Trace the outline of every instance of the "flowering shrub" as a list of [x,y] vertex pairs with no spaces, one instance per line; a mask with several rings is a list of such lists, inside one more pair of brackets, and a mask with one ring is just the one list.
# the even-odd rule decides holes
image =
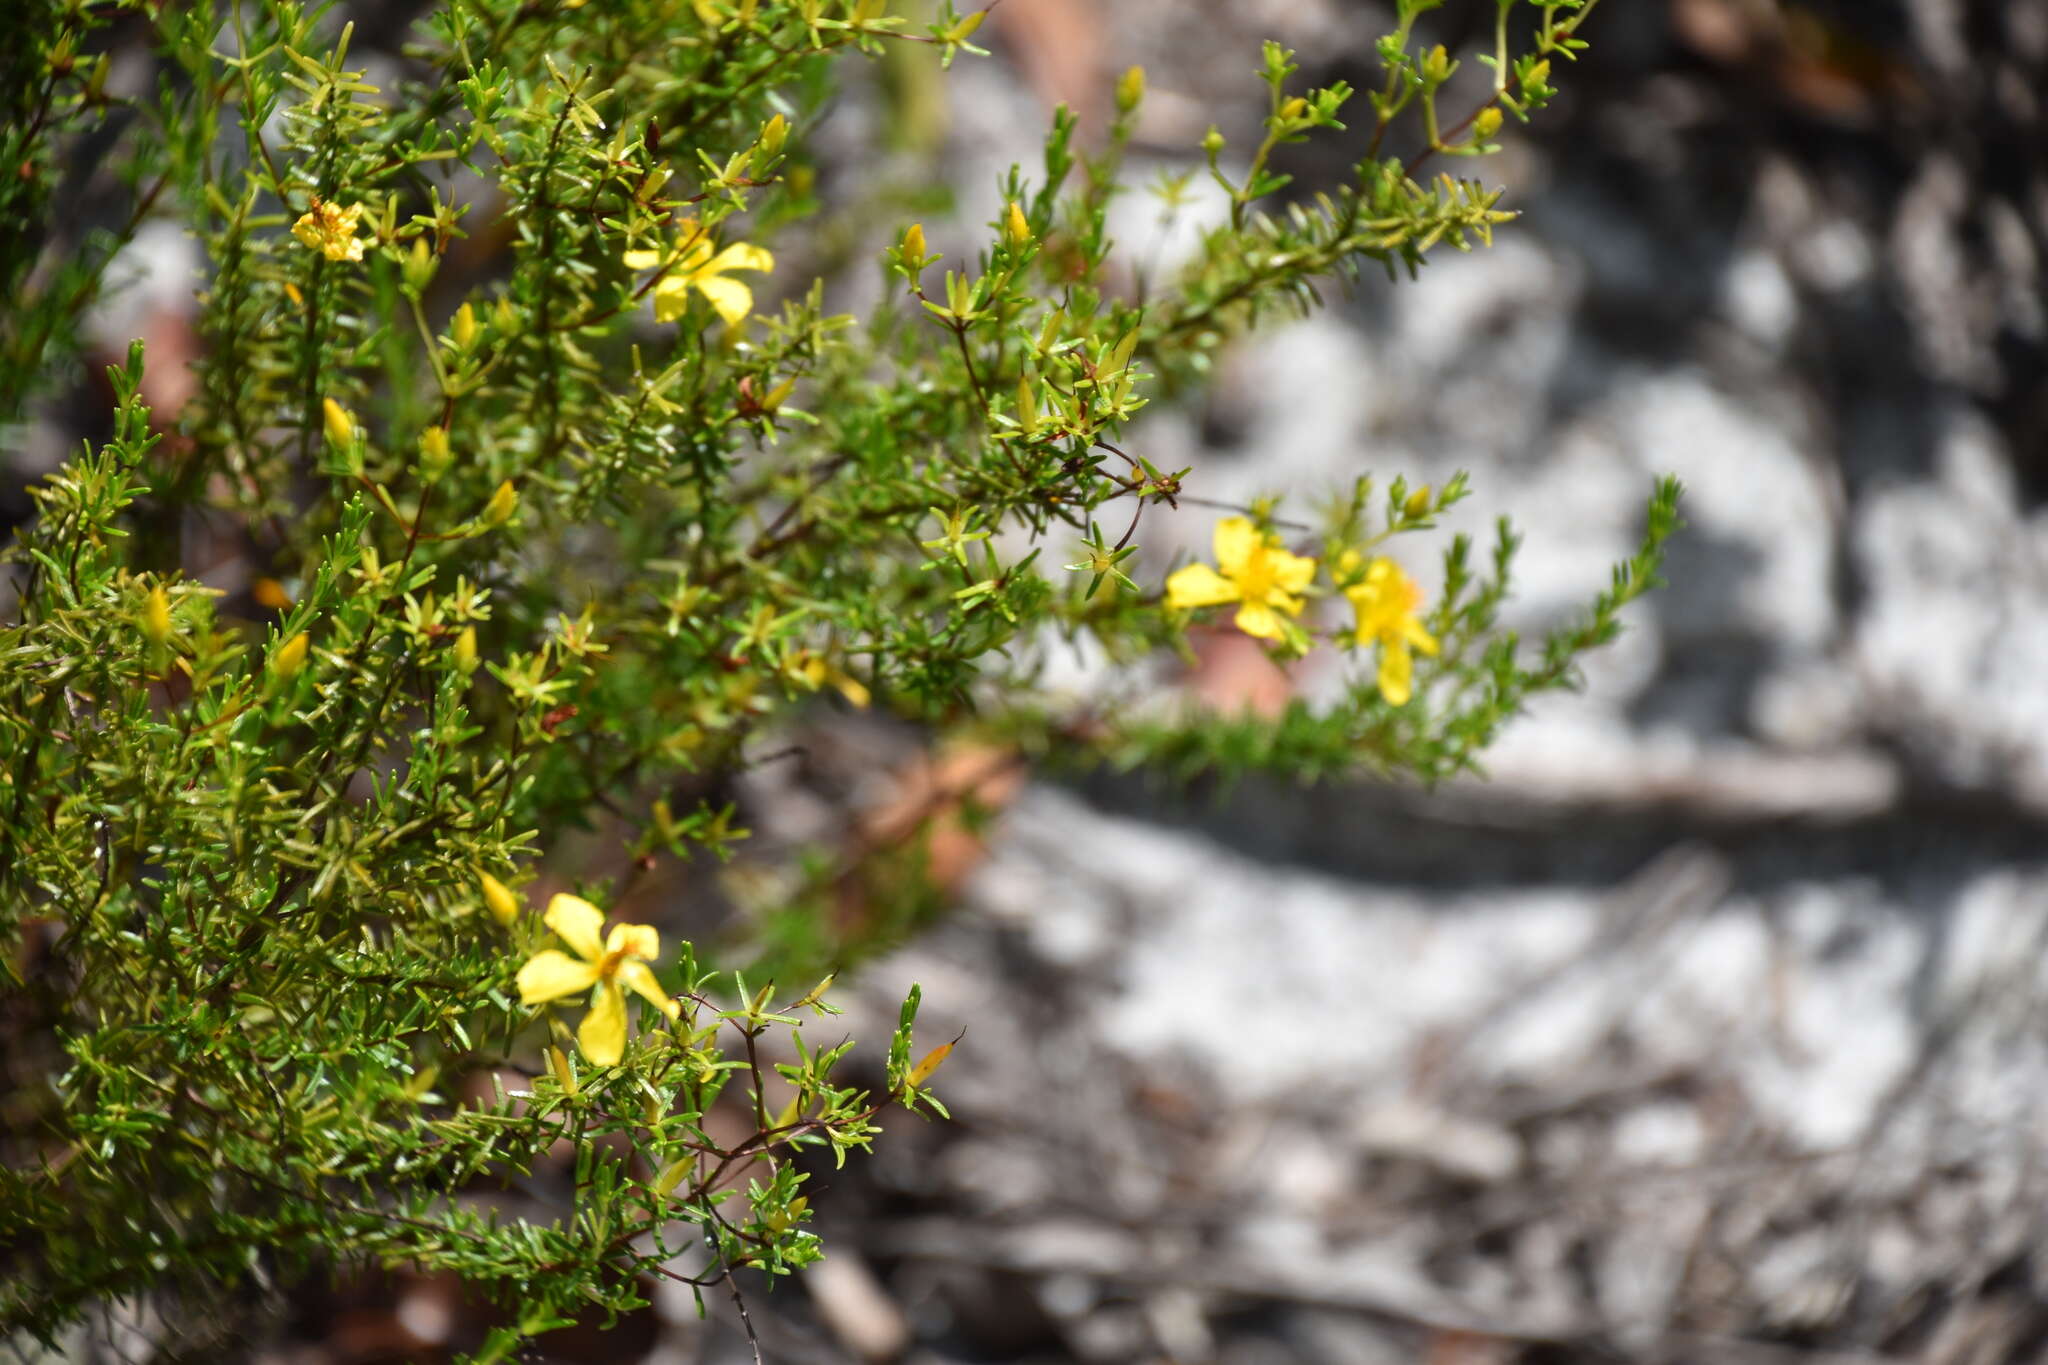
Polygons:
[[[1318,281],[1489,241],[1499,194],[1437,168],[1485,156],[1506,118],[1540,109],[1593,0],[1500,0],[1491,92],[1454,120],[1438,101],[1457,64],[1412,33],[1431,0],[1402,0],[1377,88],[1293,90],[1290,54],[1269,45],[1264,139],[1237,155],[1213,129],[1198,151],[1229,203],[1179,280],[1142,303],[1112,283],[1106,213],[1145,92],[1136,69],[1117,83],[1114,122],[1086,145],[1062,110],[1034,176],[1013,169],[979,250],[949,262],[907,223],[882,253],[890,294],[862,319],[828,314],[814,273],[859,219],[821,206],[810,145],[839,59],[910,48],[946,62],[973,48],[981,11],[912,25],[883,0],[612,0],[594,5],[452,0],[425,16],[382,89],[349,61],[349,28],[292,0],[33,0],[29,60],[9,69],[0,385],[9,420],[59,375],[113,249],[149,216],[175,216],[206,253],[191,401],[151,412],[140,343],[112,371],[112,434],[36,486],[0,634],[0,901],[13,1088],[0,1129],[0,1331],[47,1339],[110,1298],[254,1282],[359,1261],[451,1272],[507,1305],[481,1361],[580,1315],[629,1309],[650,1275],[738,1293],[736,1270],[784,1273],[817,1258],[798,1154],[866,1148],[885,1108],[939,1109],[927,1086],[950,1043],[912,1057],[917,994],[865,1085],[842,1078],[849,1042],[812,1046],[803,1021],[834,1011],[824,991],[751,987],[643,924],[604,925],[661,865],[724,858],[744,836],[726,791],[800,709],[857,708],[1050,759],[1318,776],[1360,768],[1437,779],[1463,771],[1530,695],[1561,687],[1654,577],[1677,489],[1656,490],[1643,546],[1579,622],[1530,651],[1496,626],[1517,541],[1503,524],[1484,567],[1459,535],[1432,575],[1396,544],[1449,514],[1466,490],[1358,480],[1311,526],[1262,501],[1214,519],[1214,566],[1145,554],[1154,519],[1205,517],[1199,471],[1159,469],[1127,433],[1161,380],[1196,382],[1232,332],[1317,299]],[[1268,717],[1214,714],[1135,685],[1072,701],[1037,689],[1038,660],[1065,637],[1088,636],[1119,662],[1179,650],[1201,622],[1253,636],[1284,662],[1320,650],[1348,671],[1342,696]],[[1342,188],[1274,210],[1276,147],[1313,136],[1347,139],[1362,155]],[[50,234],[76,157],[129,196],[116,228],[69,247]],[[883,937],[834,932],[826,873],[804,861],[784,885],[822,960],[845,961]],[[573,1191],[552,1215],[497,1212],[478,1192],[519,1188],[558,1143],[574,1154]],[[108,84],[113,45],[157,53],[158,85]],[[251,566],[247,593],[214,584],[200,538]],[[1396,122],[1416,124],[1420,150],[1407,166],[1380,151]],[[619,854],[595,865],[564,836],[596,826]],[[537,918],[522,887],[540,878],[553,893]]]

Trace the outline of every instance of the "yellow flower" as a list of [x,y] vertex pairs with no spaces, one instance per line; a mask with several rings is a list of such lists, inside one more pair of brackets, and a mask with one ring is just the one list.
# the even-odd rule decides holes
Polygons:
[[673,252],[627,251],[622,258],[627,268],[634,270],[665,268],[665,273],[654,288],[655,317],[660,322],[676,321],[687,311],[689,291],[693,288],[703,294],[727,325],[737,324],[752,311],[753,297],[749,286],[724,276],[735,270],[773,271],[774,259],[767,250],[741,242],[715,252],[708,234],[692,218],[683,221]]
[[659,956],[659,936],[651,926],[622,924],[613,927],[608,937],[600,937],[604,914],[585,899],[559,893],[550,900],[543,921],[577,954],[575,958],[554,948],[540,951],[521,968],[516,978],[523,1004],[533,1005],[575,994],[596,985],[591,1008],[576,1035],[582,1052],[596,1066],[616,1065],[623,1056],[627,1027],[622,986],[630,988],[674,1019],[681,1008],[662,991],[647,962]]
[[1312,581],[1317,563],[1313,558],[1295,555],[1280,547],[1273,536],[1260,532],[1247,517],[1230,517],[1218,522],[1214,532],[1214,551],[1220,573],[1204,564],[1191,564],[1171,574],[1166,584],[1168,607],[1177,610],[1241,601],[1235,622],[1239,629],[1254,637],[1277,640],[1284,638],[1285,617],[1297,615],[1304,607],[1300,595]]
[[[1378,686],[1385,700],[1396,707],[1406,704],[1412,693],[1412,648],[1434,657],[1439,651],[1438,641],[1424,628],[1417,614],[1423,599],[1422,591],[1392,559],[1375,557],[1365,564],[1363,575],[1342,590],[1357,611],[1356,645],[1379,644]],[[1351,551],[1339,562],[1339,581],[1356,573],[1360,562],[1357,552]]]
[[354,236],[362,209],[360,204],[344,208],[332,202],[315,199],[311,210],[299,218],[292,228],[293,235],[308,248],[322,251],[329,260],[362,261],[364,242]]

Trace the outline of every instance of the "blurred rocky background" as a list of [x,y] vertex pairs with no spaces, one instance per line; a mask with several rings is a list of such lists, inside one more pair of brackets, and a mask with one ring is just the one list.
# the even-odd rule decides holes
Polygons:
[[[1441,254],[1416,283],[1376,281],[1232,347],[1207,391],[1160,402],[1131,434],[1132,446],[1218,499],[1337,486],[1362,470],[1435,482],[1466,468],[1480,491],[1451,521],[1482,539],[1504,511],[1526,530],[1517,620],[1536,631],[1578,609],[1632,544],[1653,474],[1676,472],[1690,489],[1670,579],[1570,700],[1545,702],[1505,736],[1484,784],[1192,788],[1159,774],[1042,777],[913,762],[915,739],[873,724],[806,735],[802,760],[761,769],[742,794],[764,850],[810,843],[836,821],[872,831],[905,803],[975,785],[1000,814],[945,855],[960,907],[854,976],[853,1036],[883,1032],[907,981],[923,982],[930,1037],[972,1024],[938,1081],[956,1122],[894,1121],[873,1162],[817,1174],[826,1263],[748,1303],[772,1364],[1503,1365],[1517,1361],[2019,1363],[2048,1350],[2048,455],[2048,0],[1603,0],[1560,104],[1479,171],[1525,213],[1490,252]],[[1142,62],[1151,90],[1135,171],[1180,170],[1211,121],[1240,148],[1256,136],[1258,41],[1297,47],[1311,82],[1369,82],[1386,9],[1358,0],[1005,0],[984,32],[995,55],[935,79],[858,80],[824,127],[826,184],[859,176],[884,108],[907,121],[892,164],[936,156],[968,226],[993,215],[996,173],[1032,162],[1050,103],[1065,99],[1098,127],[1115,72]],[[397,1277],[355,1282],[236,1351],[277,1363],[437,1360],[470,1329],[444,1287]],[[613,1335],[551,1339],[544,1360],[726,1364],[751,1359],[729,1304],[654,1293],[654,1307]],[[1219,645],[1187,684],[1246,705],[1316,684]],[[1155,200],[1124,201],[1133,272],[1167,273],[1202,210],[1162,225]],[[1454,0],[1422,26],[1454,47],[1484,38],[1493,5]],[[1206,515],[1147,523],[1146,559],[1203,544]],[[1358,147],[1295,148],[1300,191],[1331,182]],[[364,0],[360,43],[396,45],[409,9]],[[106,326],[114,338],[153,326],[144,289]],[[878,286],[858,263],[840,286],[852,301]],[[11,450],[17,478],[35,472],[33,439]]]

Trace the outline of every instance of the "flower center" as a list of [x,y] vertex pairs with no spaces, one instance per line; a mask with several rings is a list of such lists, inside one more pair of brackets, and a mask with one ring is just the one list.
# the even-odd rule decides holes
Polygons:
[[1246,601],[1265,602],[1277,588],[1276,566],[1269,551],[1262,547],[1253,551],[1246,559],[1234,578]]

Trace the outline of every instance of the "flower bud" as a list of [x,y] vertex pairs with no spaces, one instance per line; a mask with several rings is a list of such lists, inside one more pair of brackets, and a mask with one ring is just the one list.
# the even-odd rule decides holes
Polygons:
[[933,1049],[911,1069],[906,1077],[907,1085],[911,1087],[922,1086],[948,1057],[953,1047],[952,1043],[945,1043]]
[[697,1163],[696,1155],[691,1153],[668,1165],[658,1176],[652,1186],[657,1194],[667,1198],[694,1169]]
[[402,276],[407,292],[416,296],[424,292],[436,272],[438,261],[428,245],[426,237],[422,235],[414,239],[402,269]]
[[759,139],[759,151],[764,158],[773,158],[781,152],[786,140],[789,125],[782,114],[777,113],[763,126]]
[[275,649],[270,661],[270,671],[274,679],[281,683],[290,682],[302,670],[307,657],[309,644],[307,633],[300,631]]
[[518,491],[509,478],[500,483],[480,516],[482,523],[488,527],[497,527],[510,520],[517,510],[518,502]]
[[145,599],[143,612],[142,627],[144,634],[153,645],[162,646],[168,642],[172,634],[173,624],[168,596],[162,586],[158,585],[151,588]]
[[466,674],[474,670],[478,661],[478,646],[475,626],[464,626],[458,636],[454,648],[454,658],[458,668]]
[[1300,96],[1294,96],[1284,101],[1279,110],[1279,116],[1285,120],[1298,120],[1307,112],[1308,106],[1306,99]]
[[926,255],[926,240],[921,224],[914,223],[904,232],[901,242],[900,253],[908,267],[914,270],[922,263]]
[[1416,488],[1406,499],[1403,505],[1403,513],[1407,518],[1416,519],[1427,515],[1430,508],[1432,491],[1429,485],[1425,484]]
[[331,397],[323,398],[323,411],[325,435],[329,443],[338,450],[345,453],[351,451],[356,433],[356,426],[350,413]]
[[466,302],[457,310],[452,323],[451,334],[458,348],[466,349],[474,342],[477,332],[477,324],[472,306]]
[[1480,112],[1474,119],[1472,129],[1474,139],[1483,142],[1497,133],[1502,126],[1503,116],[1498,108],[1488,107]]
[[551,1045],[547,1050],[550,1067],[563,1093],[572,1096],[580,1092],[574,1072],[566,1055],[560,1047]]
[[479,881],[486,906],[495,921],[502,927],[510,929],[516,921],[522,908],[518,895],[489,873],[479,872]]
[[429,483],[435,482],[445,473],[451,462],[452,457],[446,428],[438,425],[426,427],[420,436],[421,473],[424,480]]
[[1115,102],[1118,113],[1127,115],[1137,108],[1145,95],[1145,73],[1141,66],[1133,65],[1126,70],[1116,84]]
[[1204,154],[1212,158],[1220,154],[1225,145],[1225,139],[1218,129],[1212,124],[1200,144]]
[[1421,74],[1426,83],[1440,84],[1449,78],[1452,65],[1447,50],[1443,44],[1436,44],[1425,56],[1421,64]]
[[1015,201],[1011,201],[1008,206],[1005,221],[1005,234],[1012,246],[1021,246],[1030,242],[1032,234],[1028,221],[1020,207]]

